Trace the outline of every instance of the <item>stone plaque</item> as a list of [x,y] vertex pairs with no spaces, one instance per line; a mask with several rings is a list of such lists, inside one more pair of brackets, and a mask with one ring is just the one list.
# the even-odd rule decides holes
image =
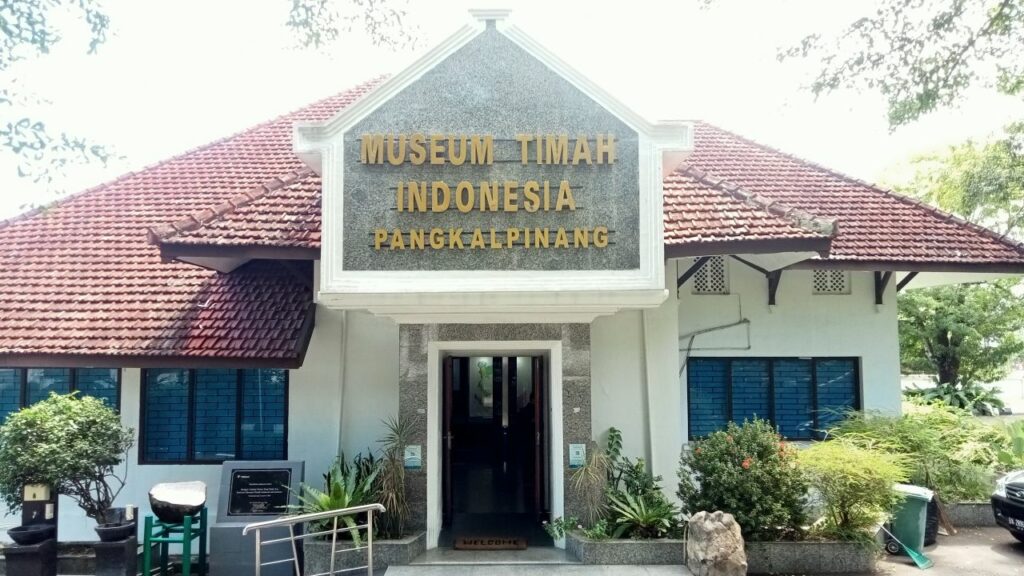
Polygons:
[[228,509],[228,516],[278,516],[286,513],[290,498],[289,487],[291,483],[291,469],[249,469],[232,471],[229,489],[230,501]]

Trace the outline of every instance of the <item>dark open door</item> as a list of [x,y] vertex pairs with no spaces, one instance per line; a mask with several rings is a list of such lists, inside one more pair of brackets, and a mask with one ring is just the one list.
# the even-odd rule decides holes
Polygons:
[[532,358],[533,364],[532,374],[533,378],[534,410],[534,465],[533,493],[534,510],[539,517],[545,512],[546,484],[544,460],[544,449],[546,442],[545,434],[546,428],[546,392],[545,383],[546,379],[544,357],[536,356]]
[[447,356],[443,361],[443,375],[442,379],[443,395],[442,417],[443,421],[442,452],[442,464],[443,468],[442,479],[443,500],[442,507],[442,522],[445,527],[451,526],[453,505],[452,490],[452,444],[453,440],[452,429],[453,383],[453,358]]

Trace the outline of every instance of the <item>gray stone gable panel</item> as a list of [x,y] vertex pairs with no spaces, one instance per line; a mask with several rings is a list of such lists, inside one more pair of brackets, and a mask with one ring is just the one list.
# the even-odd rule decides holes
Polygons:
[[[638,133],[498,31],[489,29],[480,34],[350,129],[344,138],[344,270],[627,270],[639,268],[639,204]],[[478,188],[481,182],[519,181],[519,195],[526,180],[549,181],[553,195],[564,178],[571,184],[578,209],[573,212],[460,212],[453,207],[442,213],[397,213],[394,189],[399,181],[446,181],[454,192],[456,183],[465,179]],[[415,134],[493,135],[495,163],[481,166],[423,165],[365,165],[360,163],[360,137],[364,134]],[[613,134],[616,140],[616,162],[611,165],[521,165],[517,133],[568,134],[571,152],[576,135]],[[567,228],[570,238],[574,227],[592,228],[605,225],[610,231],[607,248],[539,248],[469,249],[470,233],[475,228],[504,230],[510,227],[549,227],[552,244],[557,227]],[[462,228],[465,249],[415,250],[373,249],[373,229]]]

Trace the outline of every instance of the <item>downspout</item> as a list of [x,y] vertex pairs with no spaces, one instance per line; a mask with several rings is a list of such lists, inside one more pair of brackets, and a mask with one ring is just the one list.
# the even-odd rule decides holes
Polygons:
[[647,440],[645,447],[645,459],[647,466],[647,471],[653,474],[653,465],[654,443],[656,436],[654,423],[652,418],[653,410],[653,396],[651,392],[651,384],[652,360],[649,348],[650,344],[650,338],[648,322],[648,310],[644,308],[641,312],[642,346],[644,361],[644,371],[645,419],[647,423]]
[[339,353],[340,364],[338,376],[339,392],[338,421],[339,427],[337,441],[336,454],[340,455],[342,453],[345,398],[346,390],[346,380],[345,376],[347,368],[347,358],[346,354],[348,335],[348,325],[347,310],[341,310],[341,316],[342,326],[341,330],[340,355]]

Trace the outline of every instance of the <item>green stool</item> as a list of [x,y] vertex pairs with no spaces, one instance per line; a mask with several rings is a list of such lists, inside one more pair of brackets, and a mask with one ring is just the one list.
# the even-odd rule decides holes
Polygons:
[[143,560],[142,574],[148,576],[152,573],[152,544],[159,544],[160,564],[160,575],[170,575],[168,555],[169,544],[182,544],[182,576],[191,576],[192,554],[192,541],[198,538],[198,565],[197,576],[206,576],[207,509],[203,506],[198,518],[198,526],[193,516],[185,516],[182,523],[175,524],[162,522],[150,515],[146,516],[144,525]]

